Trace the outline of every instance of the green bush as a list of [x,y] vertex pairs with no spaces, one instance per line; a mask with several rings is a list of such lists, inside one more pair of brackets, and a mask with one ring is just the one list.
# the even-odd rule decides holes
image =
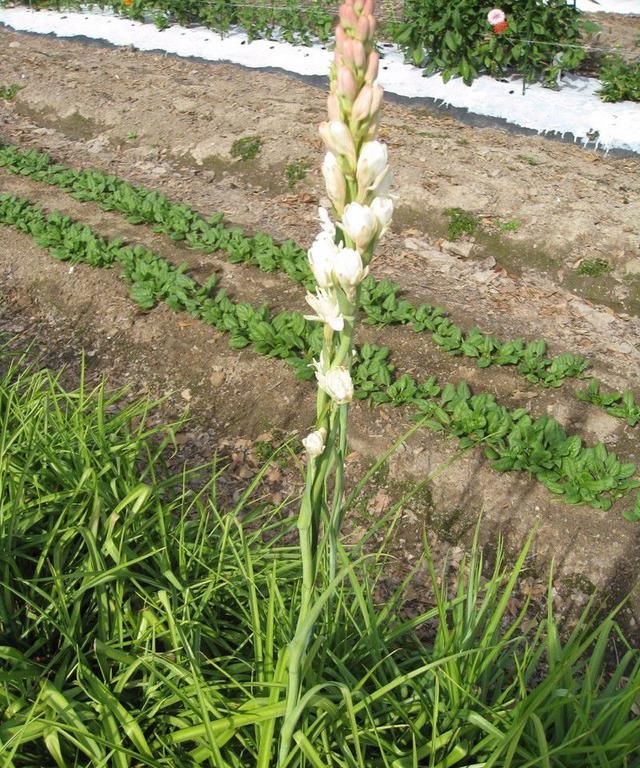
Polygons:
[[564,0],[507,0],[499,4],[507,16],[508,28],[504,34],[495,34],[487,20],[487,13],[493,6],[479,0],[465,0],[453,3],[448,0],[405,0],[403,19],[394,26],[395,38],[415,65],[426,67],[426,73],[441,72],[445,81],[458,75],[469,85],[481,72],[499,76],[515,72],[531,80],[541,76],[548,80],[554,80],[560,71],[574,69],[585,55],[581,48],[560,48],[559,44],[575,44],[579,42],[581,31],[580,13]]
[[599,72],[599,77],[603,84],[599,92],[600,98],[606,102],[617,102],[626,100],[640,102],[640,62],[627,62],[619,55],[605,57]]

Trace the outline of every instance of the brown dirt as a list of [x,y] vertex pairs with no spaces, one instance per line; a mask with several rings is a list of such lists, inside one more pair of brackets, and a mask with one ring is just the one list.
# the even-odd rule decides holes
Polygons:
[[[398,215],[375,264],[375,275],[400,281],[410,298],[444,305],[465,329],[476,325],[501,337],[547,338],[552,352],[577,351],[592,359],[594,373],[614,388],[636,387],[640,368],[640,159],[608,156],[542,138],[469,127],[436,112],[387,105],[382,136],[388,142],[397,181]],[[12,52],[0,60],[0,83],[18,82],[24,87],[13,102],[0,102],[0,140],[38,148],[75,167],[94,167],[159,190],[208,214],[221,209],[233,223],[307,245],[317,229],[316,208],[323,196],[318,169],[322,153],[315,126],[323,117],[324,92],[284,76],[35,37],[0,29],[0,49]],[[143,313],[134,306],[115,270],[101,271],[56,262],[23,235],[5,229],[0,250],[0,328],[37,338],[48,348],[50,364],[77,360],[84,349],[93,375],[107,373],[114,384],[130,382],[135,390],[168,397],[163,413],[172,417],[188,406],[191,418],[181,440],[191,458],[205,460],[222,440],[255,439],[263,433],[305,431],[312,420],[312,385],[296,382],[285,364],[228,348],[224,335],[162,307]],[[367,525],[414,482],[453,461],[429,483],[428,491],[406,508],[396,548],[411,560],[425,525],[442,539],[466,543],[479,514],[483,513],[485,541],[502,531],[515,546],[538,524],[536,552],[542,565],[555,558],[559,584],[586,582],[619,594],[634,588],[639,564],[639,529],[622,518],[623,503],[606,513],[567,505],[522,474],[495,474],[477,451],[456,458],[456,443],[420,430],[404,442],[353,521],[353,529]],[[392,345],[396,366],[420,376],[435,372],[442,381],[468,380],[475,391],[493,391],[503,403],[551,413],[590,443],[602,441],[629,460],[639,460],[637,431],[574,399],[572,383],[551,392],[535,387],[509,369],[479,370],[467,361],[445,356],[428,339],[404,329],[361,329],[361,337]],[[82,219],[102,233],[144,243],[177,263],[185,260],[198,280],[216,269],[231,294],[279,307],[302,308],[302,291],[277,275],[267,275],[184,249],[155,234],[35,182],[0,172],[0,192],[17,192]],[[351,479],[409,428],[408,413],[357,404],[353,409]],[[465,259],[446,238],[446,208],[461,207],[477,215],[482,225]],[[264,149],[254,161],[234,161],[229,153],[236,138],[260,134]],[[576,267],[582,260],[606,257],[613,269],[605,278],[578,277]],[[292,190],[284,172],[289,162],[308,161],[310,173]],[[499,223],[521,221],[517,232],[503,233]]]

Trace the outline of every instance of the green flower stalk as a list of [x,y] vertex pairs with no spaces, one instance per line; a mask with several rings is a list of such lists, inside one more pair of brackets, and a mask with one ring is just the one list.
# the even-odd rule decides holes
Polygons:
[[314,313],[306,318],[324,324],[324,342],[320,357],[314,364],[318,386],[315,426],[303,442],[307,455],[306,484],[298,520],[298,528],[303,564],[301,599],[295,634],[288,651],[288,683],[286,711],[281,733],[279,765],[284,765],[290,750],[302,698],[301,668],[313,629],[313,620],[319,597],[316,581],[318,559],[328,557],[329,586],[335,581],[339,535],[343,520],[343,500],[348,408],[353,396],[351,369],[354,352],[353,337],[361,283],[368,273],[376,243],[390,226],[394,206],[388,192],[391,182],[386,146],[377,139],[383,90],[376,82],[379,58],[374,45],[375,28],[374,0],[345,0],[339,11],[339,23],[336,30],[335,58],[331,68],[328,120],[320,125],[319,131],[328,151],[321,166],[332,210],[320,209],[321,230],[307,254],[317,286],[315,294],[308,293],[306,299]]

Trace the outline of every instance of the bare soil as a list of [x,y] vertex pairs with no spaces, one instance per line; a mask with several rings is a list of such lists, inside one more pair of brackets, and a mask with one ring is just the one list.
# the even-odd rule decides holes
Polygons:
[[[395,226],[380,248],[374,274],[401,282],[409,299],[443,305],[463,328],[477,326],[500,337],[546,338],[553,354],[568,351],[588,355],[596,375],[613,388],[637,388],[640,359],[640,158],[611,156],[539,137],[517,135],[498,128],[473,128],[439,112],[387,104],[381,137],[389,144],[398,198]],[[0,84],[18,83],[24,86],[13,101],[0,101],[0,141],[39,149],[74,167],[93,167],[158,190],[207,214],[221,209],[229,222],[308,245],[317,230],[316,208],[324,200],[319,167],[323,152],[315,128],[323,118],[325,92],[287,76],[20,34],[0,28]],[[296,382],[284,363],[229,349],[223,334],[162,307],[143,313],[132,302],[116,271],[58,263],[25,236],[6,228],[0,232],[0,329],[38,340],[48,365],[77,364],[83,351],[92,376],[107,374],[112,384],[130,383],[134,391],[167,397],[160,413],[173,419],[187,407],[191,418],[181,435],[182,453],[192,461],[207,460],[221,443],[234,446],[238,476],[255,471],[255,462],[245,452],[265,435],[303,433],[312,422],[313,384]],[[496,474],[476,450],[460,456],[455,442],[421,429],[404,441],[351,521],[352,534],[365,529],[412,485],[434,474],[425,492],[406,506],[394,549],[401,569],[415,557],[425,527],[440,539],[465,546],[481,513],[485,542],[502,532],[513,549],[537,526],[535,550],[540,571],[554,558],[557,588],[579,595],[593,586],[617,596],[631,591],[630,627],[640,615],[640,528],[622,519],[623,501],[608,512],[568,506],[522,473]],[[420,377],[435,373],[441,382],[467,380],[475,391],[493,391],[502,403],[550,413],[589,444],[601,441],[629,461],[640,461],[638,431],[575,399],[572,381],[552,392],[535,386],[510,369],[477,369],[472,361],[446,356],[423,333],[367,327],[359,335],[393,348],[396,367]],[[232,296],[301,310],[303,292],[285,278],[226,263],[220,253],[205,257],[50,187],[0,171],[0,191],[20,194],[81,219],[105,235],[144,243],[203,279],[215,270]],[[352,482],[411,426],[407,413],[357,404],[353,408],[349,475]],[[476,235],[454,243],[448,238],[446,210],[455,206],[475,214],[480,222]],[[260,135],[264,148],[253,161],[233,160],[232,143],[246,135]],[[612,271],[598,278],[578,274],[581,262],[607,259]],[[307,178],[289,187],[287,165],[308,163]],[[297,481],[290,479],[274,482],[273,494],[295,493]]]

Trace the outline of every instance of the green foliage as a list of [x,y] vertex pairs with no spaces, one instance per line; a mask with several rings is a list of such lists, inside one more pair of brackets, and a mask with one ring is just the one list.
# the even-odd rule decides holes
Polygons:
[[522,225],[521,221],[517,219],[509,220],[498,222],[498,228],[503,232],[515,232],[519,230]]
[[[44,766],[98,768],[191,768],[195,765],[275,768],[276,743],[284,709],[286,654],[299,597],[300,553],[290,542],[296,522],[284,507],[266,508],[255,492],[266,465],[232,505],[221,505],[225,468],[214,464],[208,478],[187,468],[173,476],[163,463],[164,447],[172,443],[172,430],[150,425],[147,402],[128,402],[101,387],[66,390],[55,375],[4,360],[0,377],[0,632],[0,757],[5,768]],[[329,599],[321,604],[304,672],[305,699],[288,768],[316,765],[353,768],[470,765],[635,766],[640,758],[640,723],[633,711],[640,692],[640,658],[624,639],[612,614],[595,621],[586,612],[574,630],[563,638],[549,605],[532,630],[525,611],[511,612],[528,553],[528,544],[514,563],[506,563],[499,542],[492,569],[486,567],[478,542],[456,570],[434,562],[426,549],[415,568],[426,571],[432,605],[417,617],[404,602],[408,580],[390,587],[388,555],[373,542],[376,534],[394,535],[394,518],[376,522],[358,546],[339,552],[341,576]],[[616,666],[608,671],[607,649],[616,644]],[[387,598],[382,606],[375,597],[383,590]],[[327,578],[321,558],[320,582]]]
[[309,163],[304,160],[298,160],[288,164],[285,169],[285,176],[286,176],[289,188],[294,188],[297,184],[305,179],[309,169]]
[[[222,213],[216,213],[206,219],[187,205],[173,203],[159,193],[132,185],[114,176],[109,176],[97,171],[76,171],[52,162],[48,155],[32,150],[22,152],[13,146],[0,146],[0,166],[15,174],[27,176],[64,189],[78,200],[98,202],[105,210],[115,210],[123,213],[131,224],[146,223],[177,241],[184,240],[192,248],[208,253],[224,249],[231,263],[246,263],[268,272],[279,270],[309,289],[314,285],[304,250],[290,240],[277,245],[270,236],[260,233],[248,237],[239,227],[225,227]],[[493,364],[517,366],[529,381],[547,386],[559,387],[566,376],[580,376],[589,365],[586,359],[573,355],[548,358],[544,341],[536,341],[526,344],[520,339],[503,342],[474,328],[467,334],[447,317],[444,309],[425,304],[416,307],[399,296],[402,287],[387,280],[376,280],[370,276],[362,284],[360,302],[367,323],[379,325],[410,324],[416,333],[430,332],[435,343],[450,354],[475,358],[479,367],[488,367]]]
[[607,260],[600,258],[594,259],[586,259],[581,262],[577,271],[581,275],[593,277],[599,277],[610,272],[612,268],[610,264]]
[[578,399],[587,402],[597,405],[603,408],[611,415],[625,420],[629,427],[633,427],[640,423],[640,404],[636,403],[632,390],[627,390],[624,392],[613,391],[606,393],[600,391],[601,383],[598,379],[593,379],[586,390],[577,390],[576,395]]
[[22,87],[17,84],[12,84],[4,86],[0,85],[0,99],[9,100],[14,99],[17,94]]
[[261,151],[263,140],[258,136],[248,136],[239,139],[234,142],[231,148],[231,157],[245,161],[255,159]]
[[540,164],[540,161],[536,158],[532,156],[526,155],[518,155],[517,158],[522,162],[532,166],[536,166]]
[[[457,437],[464,448],[480,443],[495,468],[501,471],[528,471],[552,492],[563,495],[568,503],[586,503],[596,508],[609,509],[614,501],[640,485],[640,480],[633,477],[636,466],[622,463],[601,444],[593,448],[583,447],[579,438],[567,436],[558,422],[545,416],[532,420],[523,408],[511,411],[497,404],[492,394],[473,395],[464,381],[454,388],[450,383],[441,389],[433,377],[420,384],[404,373],[394,381],[389,349],[364,343],[353,363],[353,378],[357,398],[412,407],[417,418],[430,427]],[[291,365],[300,379],[310,379],[313,374],[310,365],[322,348],[322,326],[305,320],[301,313],[284,311],[272,317],[266,307],[254,308],[249,302],[235,303],[217,284],[216,275],[202,286],[172,264],[144,248],[101,239],[91,229],[55,212],[47,215],[38,207],[16,197],[1,195],[0,200],[0,224],[10,225],[28,234],[56,258],[103,267],[120,264],[124,279],[131,285],[131,297],[144,309],[151,309],[162,300],[175,311],[182,310],[228,334],[230,347],[237,349],[252,346],[257,353],[282,359]],[[425,327],[431,325],[440,344],[454,351],[463,345],[480,354],[501,356],[506,360],[519,360],[517,368],[531,380],[541,380],[554,387],[567,375],[578,375],[586,362],[568,353],[546,361],[544,342],[501,344],[478,333],[475,345],[435,309],[425,305],[417,310]],[[389,297],[396,301],[394,285],[371,282],[367,283],[373,306],[386,294],[381,307],[389,312]],[[221,228],[217,238],[228,238],[227,247],[235,254],[232,242],[237,231]],[[244,250],[239,251],[239,259],[245,260]]]
[[482,72],[497,76],[515,72],[531,80],[541,76],[548,80],[555,80],[560,70],[573,70],[585,56],[581,47],[558,48],[558,44],[571,45],[579,42],[581,32],[579,12],[564,0],[506,0],[500,5],[508,20],[508,31],[499,35],[494,33],[486,18],[491,6],[479,0],[468,0],[452,3],[447,0],[405,0],[402,20],[394,26],[394,36],[414,65],[426,67],[426,73],[441,72],[445,81],[458,75],[468,85]]
[[598,74],[599,78],[602,82],[602,86],[599,92],[600,98],[606,102],[617,102],[626,100],[640,102],[640,62],[636,61],[630,62],[617,55],[613,55],[605,58]]
[[474,234],[479,224],[479,220],[476,216],[465,210],[460,208],[454,207],[445,210],[445,214],[449,218],[448,233],[448,239],[454,241],[459,239],[465,234],[470,235]]

